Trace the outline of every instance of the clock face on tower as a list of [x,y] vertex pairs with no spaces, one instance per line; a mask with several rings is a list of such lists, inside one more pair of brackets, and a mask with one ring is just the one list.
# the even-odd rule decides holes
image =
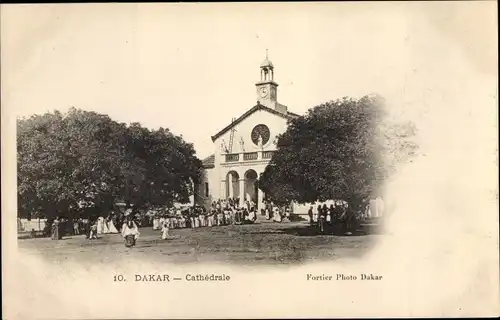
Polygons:
[[265,125],[264,124],[260,124],[256,126],[252,130],[251,134],[251,138],[252,142],[256,145],[259,145],[259,137],[262,141],[261,142],[263,146],[264,145],[269,141],[270,136],[270,132],[269,128]]
[[259,89],[259,93],[262,98],[266,97],[268,94],[268,92],[267,88],[263,87]]

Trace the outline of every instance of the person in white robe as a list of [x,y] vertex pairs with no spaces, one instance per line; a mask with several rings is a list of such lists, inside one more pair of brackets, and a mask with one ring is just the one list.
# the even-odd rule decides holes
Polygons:
[[253,222],[255,218],[255,212],[252,210],[250,211],[249,212],[247,219],[249,222]]
[[160,229],[160,222],[159,217],[155,215],[153,218],[153,230],[155,230],[155,231]]
[[385,204],[382,198],[381,197],[377,197],[376,199],[377,209],[378,216],[379,218],[383,216],[384,211],[385,207]]
[[119,233],[114,224],[113,220],[110,218],[108,222],[108,232],[112,234],[114,234]]
[[273,209],[273,217],[275,222],[281,222],[281,215],[279,211],[279,209],[276,205]]
[[371,199],[369,202],[369,206],[370,218],[377,218],[379,217],[378,212],[378,204],[376,199]]
[[162,237],[161,235],[162,240],[165,240],[170,237],[169,232],[169,226],[166,219],[165,219],[162,225]]
[[104,232],[104,219],[103,217],[99,217],[97,220],[97,234],[103,234]]
[[133,220],[131,216],[132,215],[129,215],[123,225],[122,230],[122,235],[124,238],[126,247],[131,247],[135,246],[136,242],[138,239],[140,234],[137,225]]
[[102,233],[104,234],[108,234],[109,232],[108,223],[107,219],[103,218],[102,225]]
[[158,230],[162,230],[163,226],[163,225],[165,222],[165,218],[166,217],[163,216],[159,217],[159,223]]
[[206,218],[206,223],[207,227],[212,227],[213,213],[209,211]]

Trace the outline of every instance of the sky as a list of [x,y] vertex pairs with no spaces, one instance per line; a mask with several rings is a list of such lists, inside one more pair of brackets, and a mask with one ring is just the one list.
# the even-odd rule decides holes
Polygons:
[[210,137],[256,104],[255,83],[260,79],[259,66],[268,48],[270,60],[275,64],[275,80],[279,83],[278,100],[292,111],[301,114],[320,103],[346,96],[358,97],[371,93],[383,94],[391,103],[399,116],[414,119],[427,114],[431,108],[442,116],[454,109],[451,99],[445,109],[443,101],[461,93],[465,98],[490,97],[496,85],[496,33],[483,30],[492,30],[496,23],[494,2],[446,3],[341,3],[139,4],[2,5],[2,111],[8,110],[17,116],[27,116],[55,110],[67,111],[71,106],[103,113],[120,122],[138,122],[150,128],[166,127],[193,143],[200,159],[215,151]]

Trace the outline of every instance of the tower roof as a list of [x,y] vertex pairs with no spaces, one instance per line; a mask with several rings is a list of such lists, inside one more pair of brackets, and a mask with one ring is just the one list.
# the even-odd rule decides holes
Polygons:
[[259,67],[263,68],[268,67],[272,68],[274,67],[272,63],[268,58],[268,49],[266,49],[266,57],[261,64],[261,66]]
[[274,67],[271,61],[267,58],[266,59],[265,58],[263,62],[262,62],[260,67],[262,68],[267,67]]

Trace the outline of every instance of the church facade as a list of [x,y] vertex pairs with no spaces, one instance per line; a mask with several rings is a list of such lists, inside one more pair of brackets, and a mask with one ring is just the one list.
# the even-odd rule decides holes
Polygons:
[[207,207],[214,201],[229,198],[238,199],[241,206],[245,200],[251,200],[257,204],[258,209],[262,208],[265,194],[257,188],[256,182],[265,169],[276,150],[277,136],[285,131],[287,127],[287,121],[300,116],[289,111],[288,107],[278,102],[278,85],[274,80],[274,66],[267,56],[260,66],[260,80],[255,85],[257,104],[252,107],[238,118],[234,119],[224,128],[211,137],[214,147],[214,154],[204,159],[203,164],[204,171],[200,185],[195,190],[195,203]]

